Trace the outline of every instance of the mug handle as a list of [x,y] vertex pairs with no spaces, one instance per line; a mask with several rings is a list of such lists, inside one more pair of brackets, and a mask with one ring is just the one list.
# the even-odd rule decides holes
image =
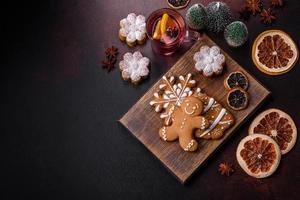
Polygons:
[[187,28],[186,33],[184,39],[184,43],[197,41],[202,39],[203,35],[202,33],[195,30],[193,30],[189,28]]

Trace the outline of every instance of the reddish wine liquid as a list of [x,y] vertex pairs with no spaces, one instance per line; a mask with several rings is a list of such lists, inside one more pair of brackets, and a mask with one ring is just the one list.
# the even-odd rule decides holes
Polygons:
[[[171,16],[167,24],[166,31],[166,33],[161,36],[160,42],[166,45],[170,44],[176,41],[176,40],[180,34],[180,27],[176,20]],[[155,21],[153,28],[152,26],[152,35],[153,35],[155,31],[155,26],[156,28],[157,24],[161,19],[161,17]]]

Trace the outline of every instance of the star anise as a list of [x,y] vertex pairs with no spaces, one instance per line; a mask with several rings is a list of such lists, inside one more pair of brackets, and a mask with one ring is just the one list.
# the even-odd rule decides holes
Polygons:
[[284,1],[282,0],[270,0],[271,6],[276,7],[284,6],[283,5]]
[[271,22],[277,18],[273,15],[271,8],[267,8],[269,9],[263,9],[260,15],[261,16],[261,20],[260,18],[261,22],[262,22],[266,24],[267,23],[273,23]]
[[175,27],[169,27],[166,29],[166,33],[169,37],[173,38],[177,37],[178,33],[178,29]]
[[114,65],[116,61],[116,59],[115,59],[111,61],[110,60],[106,60],[102,61],[102,66],[105,70],[106,68],[108,72],[109,72],[114,69]]
[[222,175],[230,176],[234,171],[233,166],[233,165],[226,162],[224,162],[220,164],[219,167],[219,171],[221,174]]
[[107,48],[105,52],[106,56],[109,60],[115,58],[118,54],[118,48],[117,48],[114,46],[110,47],[112,48]]
[[261,11],[261,7],[262,5],[261,0],[247,0],[246,3],[246,7],[248,11],[252,12],[253,15],[257,14],[256,13]]
[[245,21],[248,21],[250,17],[251,13],[246,7],[243,7],[239,12],[239,19],[241,19]]
[[106,58],[102,62],[102,67],[108,71],[109,72],[114,69],[114,65],[117,59],[118,51],[118,49],[116,47],[112,46],[111,48],[107,48],[105,51]]

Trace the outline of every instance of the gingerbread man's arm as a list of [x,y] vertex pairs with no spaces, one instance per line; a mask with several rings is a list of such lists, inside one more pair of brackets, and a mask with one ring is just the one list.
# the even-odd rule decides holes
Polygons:
[[160,136],[163,140],[168,141],[173,141],[177,139],[178,139],[178,134],[176,128],[172,126],[162,126],[164,127],[160,128],[159,133]]
[[193,122],[194,124],[192,125],[196,128],[200,128],[199,129],[203,130],[209,127],[209,123],[207,119],[206,118],[201,116],[196,116],[198,117],[194,117],[193,120],[194,120]]

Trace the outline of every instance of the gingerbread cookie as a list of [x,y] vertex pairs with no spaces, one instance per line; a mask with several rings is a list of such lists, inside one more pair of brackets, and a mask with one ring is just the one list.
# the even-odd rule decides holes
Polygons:
[[143,44],[146,40],[147,36],[146,35],[146,28],[145,17],[142,15],[138,15],[138,16],[134,13],[129,13],[127,17],[121,20],[120,23],[119,37],[121,41],[126,42],[129,47],[132,47],[136,45],[136,43],[141,44]]
[[202,114],[209,122],[209,126],[206,130],[200,129],[196,130],[196,134],[195,132],[196,137],[206,139],[218,139],[222,137],[227,129],[234,125],[234,116],[213,98],[203,93],[198,89],[196,94],[194,95],[197,97],[203,102],[204,106],[203,112]]
[[179,139],[180,146],[186,151],[193,151],[197,150],[198,146],[198,142],[194,139],[193,135],[193,131],[196,129],[203,130],[208,128],[209,124],[207,120],[202,116],[200,116],[203,110],[203,104],[200,99],[192,96],[185,98],[180,107],[174,111],[173,116],[173,122],[171,126],[165,126],[160,129],[159,134],[162,139],[166,141],[173,141]]
[[225,57],[221,52],[219,47],[215,46],[209,47],[205,45],[200,48],[200,51],[195,53],[193,58],[195,62],[195,69],[203,74],[203,75],[208,77],[221,74],[223,70],[223,66],[225,65]]
[[119,66],[123,80],[132,80],[130,81],[134,84],[138,84],[142,79],[146,78],[149,74],[149,70],[148,68],[150,61],[147,57],[143,57],[143,55],[138,51],[137,51],[133,53],[133,54],[129,52],[125,54],[124,53],[123,59],[124,60],[120,61]]
[[196,81],[192,79],[192,75],[188,74],[187,76],[179,76],[179,80],[178,80],[173,76],[169,77],[163,76],[162,81],[162,82],[159,86],[159,91],[155,93],[154,94],[154,100],[150,101],[150,105],[155,107],[155,112],[160,112],[164,111],[160,116],[161,118],[165,120],[165,125],[171,125],[171,124],[173,120],[173,114],[179,105],[180,106],[185,98],[192,95],[193,93],[192,88],[196,85]]

